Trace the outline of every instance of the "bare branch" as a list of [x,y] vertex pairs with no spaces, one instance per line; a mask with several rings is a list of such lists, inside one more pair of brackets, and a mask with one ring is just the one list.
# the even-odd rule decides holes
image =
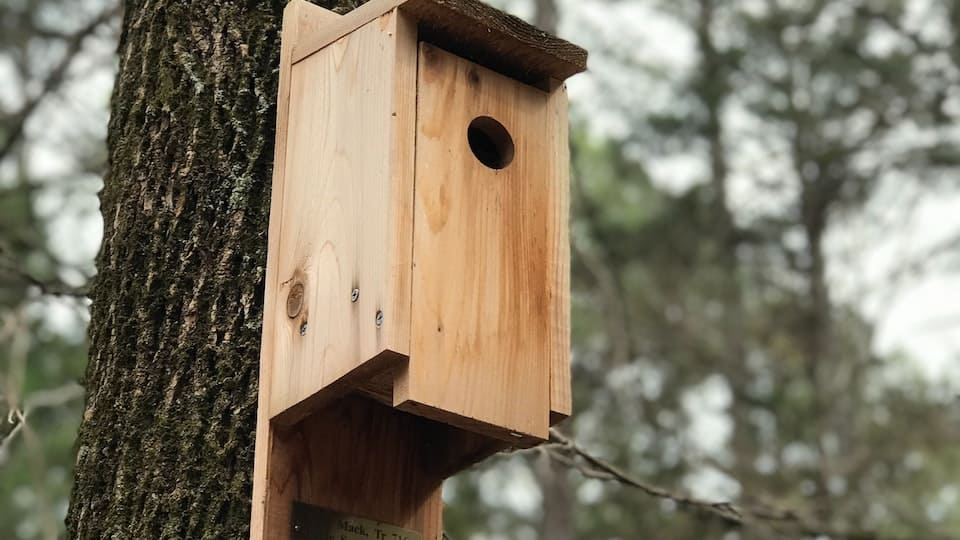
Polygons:
[[88,287],[85,285],[77,287],[71,286],[58,280],[43,280],[33,275],[20,267],[8,257],[4,256],[0,249],[0,273],[4,273],[22,281],[27,284],[37,287],[44,295],[52,296],[81,298],[87,298],[89,294]]
[[15,408],[10,410],[7,415],[6,422],[15,426],[0,441],[0,463],[2,463],[11,443],[24,428],[31,413],[40,409],[55,408],[69,403],[83,397],[84,388],[76,383],[69,383],[56,388],[38,391],[28,396],[25,400],[23,408]]
[[118,3],[95,18],[85,26],[66,38],[66,53],[41,82],[41,89],[36,95],[26,101],[21,109],[4,120],[8,123],[6,139],[0,145],[0,161],[6,156],[23,134],[24,128],[29,117],[46,97],[57,90],[62,84],[68,70],[82,49],[82,42],[100,27],[113,19],[121,11]]
[[616,483],[639,491],[654,498],[671,501],[681,509],[712,516],[732,526],[741,527],[771,527],[781,532],[785,528],[802,535],[827,536],[836,539],[861,540],[882,540],[900,538],[866,530],[838,529],[812,520],[793,509],[782,508],[771,504],[748,506],[726,501],[712,502],[669,490],[643,481],[632,476],[613,465],[585,451],[571,439],[552,429],[550,433],[551,444],[540,449],[550,452],[552,457],[562,463],[581,472],[586,477]]

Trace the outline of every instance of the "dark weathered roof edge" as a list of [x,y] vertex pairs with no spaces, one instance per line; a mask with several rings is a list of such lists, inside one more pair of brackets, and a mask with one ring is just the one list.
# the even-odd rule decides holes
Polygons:
[[505,13],[478,0],[408,0],[401,8],[418,16],[422,36],[440,46],[467,57],[511,75],[563,80],[586,69],[588,52],[582,48],[541,30],[512,15]]

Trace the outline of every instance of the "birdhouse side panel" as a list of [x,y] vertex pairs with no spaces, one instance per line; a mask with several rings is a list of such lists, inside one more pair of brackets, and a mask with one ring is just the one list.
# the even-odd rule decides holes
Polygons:
[[569,196],[570,168],[568,100],[565,84],[560,84],[549,94],[547,135],[551,138],[548,148],[554,154],[548,161],[548,176],[555,187],[557,199],[556,203],[557,211],[553,214],[554,222],[550,229],[553,238],[548,242],[557,246],[557,264],[553,267],[556,274],[549,282],[549,304],[553,310],[554,321],[551,325],[550,364],[550,424],[554,425],[570,416],[573,412],[571,371],[570,286]]
[[309,398],[384,351],[408,356],[411,265],[413,168],[413,124],[415,117],[415,73],[416,25],[394,10],[292,66],[285,182],[280,220],[279,249],[274,320],[274,343],[270,409],[272,418]]

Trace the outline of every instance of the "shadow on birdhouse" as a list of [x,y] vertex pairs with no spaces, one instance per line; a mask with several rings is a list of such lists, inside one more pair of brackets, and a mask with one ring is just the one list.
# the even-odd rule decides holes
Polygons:
[[550,426],[571,414],[569,355],[569,293],[567,100],[563,80],[585,68],[586,52],[474,0],[374,0],[343,16],[294,0],[284,12],[278,123],[266,283],[252,529],[251,538],[327,538],[310,527],[372,528],[350,518],[402,528],[410,538],[440,539],[443,479],[508,446],[532,446],[547,439]]

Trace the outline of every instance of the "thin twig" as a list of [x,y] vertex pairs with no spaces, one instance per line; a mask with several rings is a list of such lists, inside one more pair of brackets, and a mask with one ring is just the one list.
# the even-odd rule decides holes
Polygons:
[[59,88],[63,82],[67,72],[80,51],[84,40],[101,26],[112,20],[120,11],[120,5],[118,4],[106,10],[66,39],[66,53],[41,82],[40,91],[24,103],[20,110],[5,119],[6,127],[6,138],[0,145],[0,162],[6,156],[20,138],[29,117],[44,99]]
[[13,408],[8,412],[6,421],[14,426],[0,441],[0,463],[7,454],[9,446],[16,437],[24,428],[30,414],[40,409],[55,408],[66,404],[83,397],[84,388],[76,383],[69,383],[59,387],[35,392],[26,397],[23,408]]
[[838,529],[806,518],[798,511],[767,504],[760,506],[747,506],[728,501],[713,502],[682,494],[638,479],[584,450],[574,441],[555,430],[550,431],[550,444],[540,450],[550,452],[551,457],[568,466],[577,470],[586,477],[615,483],[635,489],[654,498],[672,501],[678,508],[712,516],[732,526],[741,527],[763,526],[778,529],[787,527],[799,534],[814,536],[826,536],[836,539],[861,540],[880,540],[899,537],[886,536],[874,531],[862,530]]
[[36,287],[45,295],[52,296],[82,298],[87,298],[89,294],[88,286],[71,286],[58,280],[44,280],[37,277],[28,272],[17,265],[9,258],[0,253],[0,273],[5,273],[14,277],[28,284]]

